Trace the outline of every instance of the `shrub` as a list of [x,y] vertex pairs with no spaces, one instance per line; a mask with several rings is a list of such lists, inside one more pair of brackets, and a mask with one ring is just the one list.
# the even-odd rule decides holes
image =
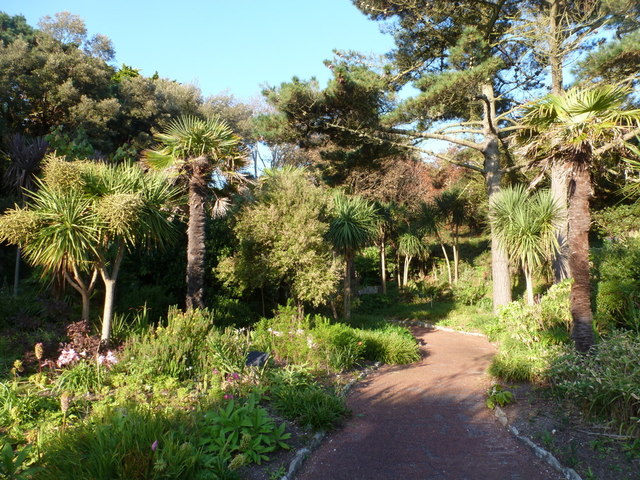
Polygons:
[[613,419],[621,425],[637,432],[637,422],[640,415],[640,339],[637,334],[619,331],[599,343],[592,355],[584,355],[574,352],[569,352],[555,361],[548,373],[548,377],[555,391],[583,407],[588,414]]
[[138,406],[122,406],[94,417],[74,428],[54,433],[43,442],[41,464],[44,468],[33,476],[35,480],[74,480],[80,478],[139,479],[187,479],[196,478],[196,473],[204,463],[203,454],[191,442],[194,427],[186,415],[172,416],[164,412],[154,412]]
[[521,302],[512,302],[500,310],[498,321],[485,326],[489,339],[500,341],[500,351],[493,359],[489,370],[491,374],[507,381],[535,381],[543,377],[551,362],[562,350],[562,345],[569,340],[569,329],[571,321],[569,314],[569,298],[570,282],[566,281],[551,287],[539,304],[530,306]]
[[271,393],[271,403],[277,412],[286,418],[297,421],[301,425],[310,427],[316,430],[329,430],[336,426],[349,412],[344,400],[333,392],[325,389],[316,384],[297,384],[281,383],[274,387]]
[[616,328],[622,328],[640,331],[640,317],[637,312],[640,308],[640,239],[630,239],[624,243],[605,242],[602,248],[592,250],[595,269],[595,294],[596,314],[594,319],[597,329],[604,333]]
[[258,399],[251,394],[244,402],[234,399],[230,399],[226,406],[216,411],[210,411],[205,414],[200,431],[201,438],[199,443],[205,453],[211,456],[218,457],[234,466],[239,466],[249,463],[261,464],[262,460],[269,460],[268,454],[280,448],[288,449],[289,445],[285,442],[291,435],[286,433],[284,424],[277,426],[274,421],[262,407],[258,406]]
[[419,360],[420,356],[417,342],[410,332],[404,328],[393,325],[388,325],[383,328],[376,330],[358,330],[358,336],[364,344],[363,354],[363,358],[373,361],[378,361],[390,364],[408,364]]
[[153,376],[166,375],[181,379],[193,378],[198,368],[202,364],[201,357],[207,336],[213,325],[213,318],[207,310],[191,310],[184,313],[175,308],[171,308],[168,313],[167,324],[150,330],[145,334],[133,338],[128,344],[124,356],[127,367],[131,372],[149,374]]

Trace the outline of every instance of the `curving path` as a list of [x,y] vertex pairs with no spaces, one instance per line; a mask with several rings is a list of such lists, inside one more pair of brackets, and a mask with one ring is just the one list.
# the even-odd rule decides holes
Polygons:
[[497,421],[485,405],[485,392],[489,385],[489,379],[484,373],[496,351],[486,338],[426,328],[414,328],[413,332],[421,343],[422,361],[411,365],[383,367],[355,387],[347,400],[354,415],[341,430],[326,437],[322,444],[306,461],[295,480],[517,480],[559,480],[563,477],[536,458],[530,450],[518,442]]

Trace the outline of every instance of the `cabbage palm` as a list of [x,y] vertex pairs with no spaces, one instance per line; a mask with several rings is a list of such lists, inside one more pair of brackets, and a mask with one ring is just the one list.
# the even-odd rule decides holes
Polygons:
[[523,127],[517,138],[526,145],[521,153],[534,160],[542,160],[547,166],[557,162],[564,162],[569,172],[568,225],[569,269],[574,280],[571,291],[571,311],[573,320],[572,337],[579,351],[587,351],[594,343],[590,297],[589,241],[588,236],[591,221],[590,217],[589,200],[592,190],[591,169],[603,153],[615,148],[625,148],[625,142],[640,131],[640,109],[624,110],[624,105],[630,92],[626,87],[603,85],[585,89],[576,87],[561,95],[549,95],[527,107],[526,113],[522,121]]
[[[10,160],[8,167],[4,174],[3,182],[4,186],[18,194],[21,206],[23,204],[25,191],[33,191],[35,187],[34,182],[39,171],[41,162],[45,155],[48,147],[46,140],[42,137],[29,138],[19,134],[13,134],[5,139],[5,152]],[[18,245],[16,252],[15,262],[13,295],[17,296],[19,283],[21,250]]]
[[44,169],[44,177],[36,192],[30,194],[25,208],[17,207],[0,216],[0,239],[22,246],[27,260],[42,267],[45,272],[61,272],[69,283],[81,294],[83,301],[83,319],[89,318],[89,299],[99,273],[104,283],[105,294],[102,324],[102,341],[109,341],[116,283],[125,250],[139,246],[156,247],[173,238],[175,230],[171,222],[171,212],[165,207],[176,201],[179,192],[175,187],[171,187],[162,175],[145,173],[137,166],[124,165],[112,166],[87,162],[67,162],[60,158],[50,157]]
[[462,197],[462,192],[457,189],[452,189],[441,193],[435,200],[435,204],[443,223],[448,224],[452,238],[452,246],[454,270],[453,282],[457,283],[459,275],[459,234],[460,228],[467,219],[468,201]]
[[374,205],[361,197],[355,196],[348,196],[339,191],[334,197],[333,211],[328,234],[335,249],[343,256],[345,263],[344,290],[344,318],[350,318],[351,308],[351,283],[355,253],[373,239],[378,221],[378,216]]
[[204,285],[206,206],[211,192],[215,196],[214,213],[219,213],[225,210],[226,200],[216,196],[213,187],[220,187],[226,180],[243,178],[238,172],[246,165],[246,155],[240,138],[234,134],[226,122],[218,118],[201,119],[193,116],[183,116],[171,122],[163,133],[156,134],[155,138],[159,143],[157,150],[149,150],[144,153],[145,162],[153,168],[169,170],[182,177],[188,185],[188,201],[189,211],[188,222],[187,271],[186,280],[187,286],[186,305],[187,309],[204,307],[203,289]]
[[530,195],[522,185],[503,189],[493,198],[490,205],[489,218],[492,228],[501,246],[508,254],[510,259],[522,268],[525,278],[527,304],[534,304],[533,287],[533,273],[542,266],[545,261],[551,259],[553,254],[559,247],[555,232],[557,225],[562,219],[560,207],[556,204],[550,192],[545,190]]
[[411,233],[407,232],[399,236],[398,243],[398,251],[400,255],[404,256],[403,281],[404,287],[408,282],[408,274],[411,261],[413,258],[422,254],[425,248],[424,244],[419,237]]

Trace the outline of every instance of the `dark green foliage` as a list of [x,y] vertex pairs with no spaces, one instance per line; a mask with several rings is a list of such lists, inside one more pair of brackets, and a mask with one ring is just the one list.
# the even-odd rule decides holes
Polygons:
[[349,412],[344,399],[316,384],[297,384],[281,383],[273,387],[270,394],[271,403],[278,413],[289,419],[297,421],[301,425],[310,427],[316,430],[332,430]]
[[602,247],[593,250],[593,260],[596,280],[595,289],[595,304],[596,310],[595,321],[598,330],[605,332],[613,328],[624,328],[640,331],[640,240],[634,238],[622,243],[606,241]]
[[550,288],[539,304],[527,305],[521,302],[513,302],[500,310],[499,317],[493,322],[485,325],[484,329],[490,339],[500,343],[500,352],[493,358],[489,373],[506,381],[535,381],[543,378],[550,364],[565,347],[569,339],[569,331],[571,320],[569,306],[569,298],[570,282],[566,281]]
[[258,400],[255,396],[251,396],[244,401],[232,399],[228,401],[227,405],[216,411],[207,412],[204,416],[200,430],[200,439],[199,443],[205,454],[218,457],[236,467],[251,463],[261,464],[263,460],[269,461],[268,454],[278,449],[289,449],[286,440],[290,438],[290,434],[285,432],[285,424],[276,425],[275,421],[269,416],[266,410],[258,405]]
[[640,201],[632,204],[621,204],[603,209],[592,213],[598,230],[601,235],[612,240],[624,241],[631,236],[637,236],[640,229]]
[[83,478],[132,480],[137,479],[195,479],[205,460],[203,453],[193,443],[195,426],[187,415],[172,415],[165,412],[153,412],[142,407],[130,405],[111,410],[71,429],[59,431],[44,441],[41,463],[44,468],[34,476],[34,480],[72,480]]
[[571,401],[583,407],[586,412],[593,416],[613,419],[630,433],[637,433],[637,420],[640,415],[640,356],[640,343],[637,333],[625,332],[615,332],[609,337],[602,340],[590,355],[583,355],[575,353],[569,353],[557,359],[553,364],[548,374],[554,390]]

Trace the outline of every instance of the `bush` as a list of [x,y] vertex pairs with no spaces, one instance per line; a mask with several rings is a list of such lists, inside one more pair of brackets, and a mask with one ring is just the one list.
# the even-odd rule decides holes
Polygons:
[[629,429],[629,433],[637,433],[638,417],[640,417],[640,336],[629,332],[615,332],[612,336],[601,341],[591,355],[582,355],[573,351],[557,359],[548,373],[548,377],[555,391],[579,405],[592,416],[600,416],[617,421],[618,424]]
[[388,325],[380,330],[358,330],[358,336],[364,344],[363,358],[373,361],[378,361],[389,364],[408,364],[419,360],[420,356],[417,342],[410,332],[404,328],[392,325]]
[[211,411],[206,413],[200,429],[201,438],[199,444],[207,455],[221,458],[224,462],[229,462],[232,467],[238,467],[248,463],[260,464],[264,460],[270,460],[267,454],[279,449],[288,449],[289,445],[285,442],[290,436],[285,430],[285,425],[276,426],[275,422],[262,407],[258,406],[258,401],[255,396],[251,395],[243,402],[231,398],[226,406],[216,411]]
[[500,344],[500,351],[493,359],[489,370],[491,374],[507,381],[536,381],[543,377],[551,362],[562,350],[562,345],[569,341],[569,331],[571,320],[569,313],[569,298],[570,282],[566,281],[551,287],[539,304],[530,306],[521,302],[512,302],[500,310],[498,321],[488,324],[485,330],[491,340],[497,340]]
[[206,310],[193,310],[183,313],[174,307],[169,310],[166,326],[159,326],[138,337],[133,337],[127,346],[124,357],[126,366],[131,372],[155,376],[166,375],[180,379],[194,378],[198,368],[202,363],[201,356],[205,349],[205,343],[207,336],[213,325],[213,316]]
[[41,465],[45,468],[34,475],[34,480],[74,480],[79,478],[114,479],[187,479],[196,478],[196,473],[201,469],[205,459],[197,447],[191,443],[193,427],[186,415],[175,417],[162,412],[154,412],[138,406],[121,406],[68,430],[62,430],[43,441]]
[[271,393],[271,403],[277,412],[286,418],[297,421],[301,425],[310,427],[316,430],[329,430],[335,427],[349,412],[344,400],[333,392],[325,389],[316,384],[294,384],[282,383],[275,386]]
[[594,319],[597,329],[603,333],[619,328],[640,331],[640,317],[638,313],[640,309],[640,239],[631,239],[624,243],[605,242],[602,248],[592,250],[595,269],[595,294],[596,314]]

